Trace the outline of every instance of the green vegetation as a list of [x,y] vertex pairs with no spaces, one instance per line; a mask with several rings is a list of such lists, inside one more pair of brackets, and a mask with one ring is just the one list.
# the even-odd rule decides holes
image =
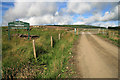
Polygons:
[[[7,28],[3,28],[2,31],[2,58],[2,72],[3,78],[41,78],[67,78],[71,77],[71,74],[66,73],[68,72],[70,68],[66,65],[69,64],[68,61],[71,57],[71,48],[73,44],[74,40],[78,39],[77,38],[77,36],[72,33],[68,32],[64,30],[59,30],[43,28],[32,28],[30,32],[30,35],[35,35],[39,36],[39,38],[35,38],[35,44],[37,57],[37,61],[35,61],[33,54],[33,49],[32,40],[34,39],[28,40],[26,36],[26,38],[18,37],[18,34],[27,34],[27,31],[23,30],[11,30],[11,39],[9,42],[8,37],[8,33]],[[50,36],[53,36],[53,44],[54,42],[53,48],[51,48],[50,43]],[[58,40],[58,36],[59,32],[61,35],[61,40]]]
[[[119,39],[119,35],[118,30],[108,30],[107,32],[103,34],[104,33],[99,33],[98,36],[100,36],[111,41],[111,42],[119,47],[120,47]],[[114,32],[114,36],[113,34]],[[108,32],[109,32],[109,33],[108,34]]]
[[115,27],[108,27],[108,29],[115,30],[119,30],[120,28],[119,26]]
[[[66,27],[79,28],[98,28],[105,29],[105,27],[94,26],[90,25],[53,25],[55,26],[62,27]],[[49,26],[51,26],[50,24]]]

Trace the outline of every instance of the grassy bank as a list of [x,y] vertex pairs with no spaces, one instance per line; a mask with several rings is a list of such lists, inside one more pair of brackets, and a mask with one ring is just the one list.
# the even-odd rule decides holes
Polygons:
[[108,31],[103,34],[103,33],[96,34],[99,36],[106,39],[107,40],[108,40],[117,46],[120,47],[119,38],[118,30],[108,30]]
[[[23,30],[12,30],[11,33],[12,37],[10,41],[8,40],[8,36],[7,32],[9,32],[4,28],[3,27],[2,36],[2,70],[3,78],[41,78],[68,78],[72,75],[69,74],[69,76],[67,73],[69,69],[67,66],[68,62],[68,61],[71,57],[71,48],[74,41],[75,40],[77,39],[77,36],[64,30],[60,30],[60,31],[54,29],[50,29],[44,28],[46,29],[41,28],[37,29],[38,28],[32,28],[31,32],[30,30],[30,35],[35,35],[39,36],[39,38],[35,38],[35,44],[37,57],[37,61],[36,62],[33,55],[33,51],[32,40],[34,39],[28,40],[26,39],[28,38],[18,37],[17,34],[27,34],[27,31]],[[54,42],[53,48],[51,48],[50,43],[50,36],[53,36],[53,44]],[[58,36],[59,32],[61,34],[61,38],[62,39],[58,40]]]

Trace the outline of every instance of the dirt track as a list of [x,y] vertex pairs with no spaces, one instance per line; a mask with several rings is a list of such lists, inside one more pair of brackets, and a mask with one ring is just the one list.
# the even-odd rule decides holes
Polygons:
[[92,33],[87,32],[85,33],[83,32],[79,41],[79,45],[78,43],[76,50],[77,50],[77,58],[76,56],[77,67],[79,71],[81,76],[83,77],[81,78],[117,78],[118,76],[118,48],[115,46],[111,44],[110,43],[103,40],[97,36],[95,35],[90,34]]

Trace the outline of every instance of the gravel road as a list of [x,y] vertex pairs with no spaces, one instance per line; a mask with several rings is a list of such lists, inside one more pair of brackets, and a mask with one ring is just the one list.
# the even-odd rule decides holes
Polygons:
[[80,73],[80,74],[82,77],[83,78],[118,78],[118,47],[117,47],[114,45],[104,40],[99,37],[88,32],[82,32],[81,39],[80,37],[79,42],[77,46],[77,52],[76,56],[77,55],[76,59],[77,63],[77,68]]

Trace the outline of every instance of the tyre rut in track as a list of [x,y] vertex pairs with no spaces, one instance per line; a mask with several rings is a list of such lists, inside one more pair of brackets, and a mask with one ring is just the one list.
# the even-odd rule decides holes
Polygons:
[[[117,54],[117,51],[115,51],[111,48],[115,48],[113,49],[117,50],[116,47],[112,46],[109,46],[109,44],[109,43],[104,42],[104,41],[99,38],[95,35],[89,34],[82,34],[80,40],[79,39],[79,44],[77,46],[77,52],[76,57],[77,67],[82,77],[80,78],[117,78],[118,76],[118,58],[113,54]],[[108,44],[108,45],[108,46],[107,46],[106,44]],[[106,46],[103,46],[105,45],[106,45]]]
[[[98,54],[99,57],[100,55],[100,57],[105,59],[102,61],[106,61],[105,62],[109,67],[110,65],[109,69],[110,67],[112,71],[113,70],[114,73],[115,71],[115,74],[118,73],[118,60],[113,54],[112,56],[112,52],[109,51],[102,46],[100,46],[102,45],[98,43],[100,42],[98,42],[94,39],[95,38],[90,35],[88,33],[86,36],[88,40],[91,45],[95,45],[93,47],[95,48]],[[117,69],[115,70],[112,69],[112,68]]]

